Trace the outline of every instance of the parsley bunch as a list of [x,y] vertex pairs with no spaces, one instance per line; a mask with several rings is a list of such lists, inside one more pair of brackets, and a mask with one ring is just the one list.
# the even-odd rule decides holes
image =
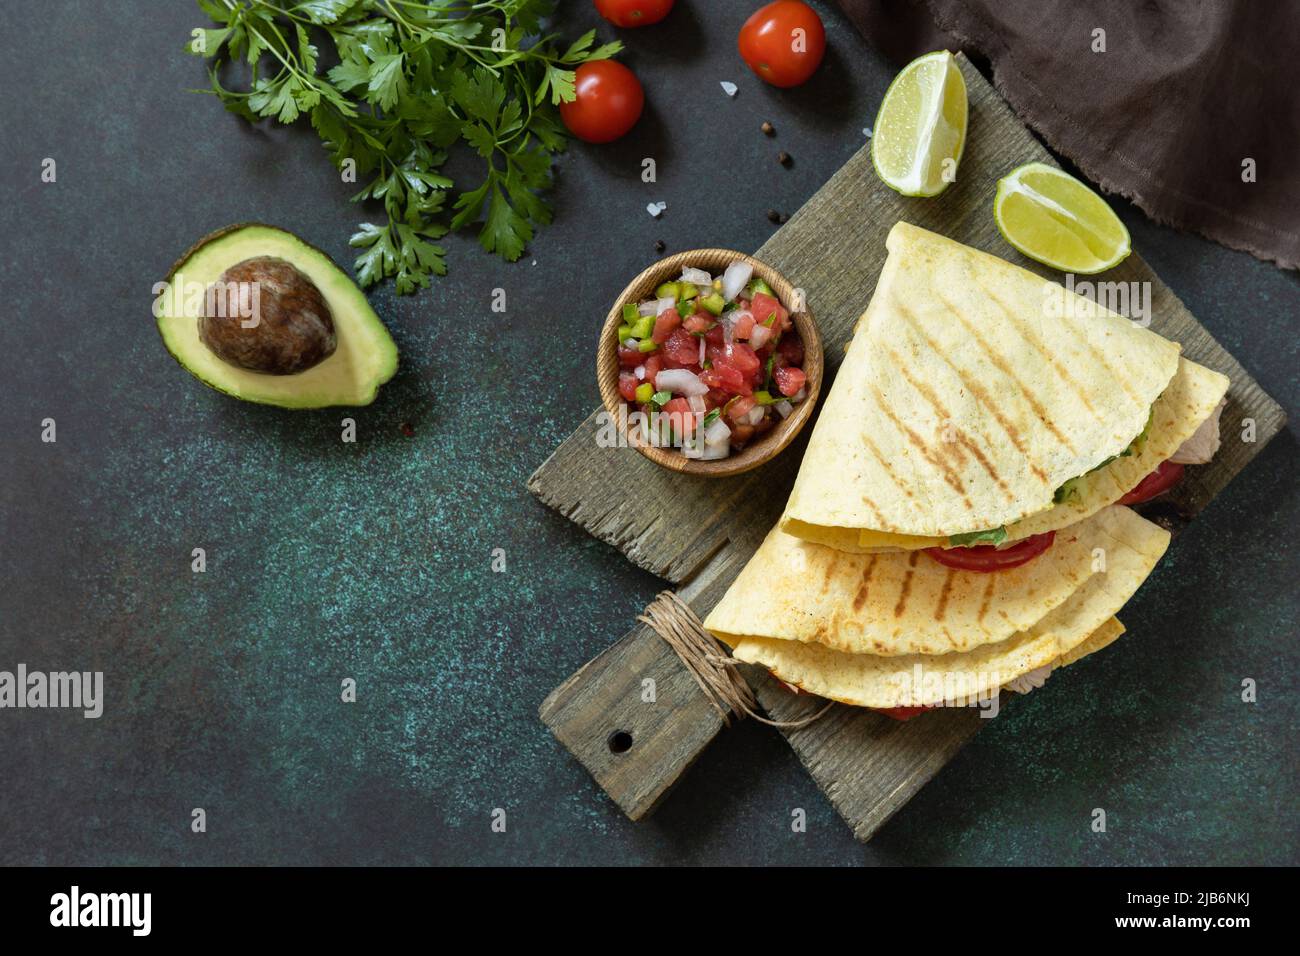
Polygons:
[[[352,199],[382,201],[387,216],[385,224],[361,223],[350,244],[362,250],[354,266],[363,288],[392,276],[401,295],[429,285],[430,275],[446,273],[445,249],[436,242],[450,230],[478,222],[481,246],[511,262],[519,258],[538,226],[549,223],[552,211],[538,193],[550,186],[552,158],[567,142],[555,106],[574,97],[574,70],[580,63],[614,56],[623,46],[618,42],[596,46],[594,29],[564,48],[555,35],[539,35],[553,0],[196,0],[217,27],[195,31],[186,51],[212,59],[210,91],[231,111],[252,122],[271,117],[287,125],[306,115],[338,168],[370,180]],[[462,140],[484,160],[484,179],[474,189],[459,188],[440,171],[453,145]],[[242,61],[251,69],[246,90],[226,89],[220,81],[223,64]],[[326,68],[316,43],[328,40]]]

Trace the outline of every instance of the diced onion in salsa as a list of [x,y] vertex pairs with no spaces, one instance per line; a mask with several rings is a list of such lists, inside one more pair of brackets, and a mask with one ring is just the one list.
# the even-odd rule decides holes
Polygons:
[[729,302],[734,301],[749,281],[753,271],[752,265],[744,262],[738,262],[728,265],[722,279],[722,291],[725,300]]
[[687,397],[705,395],[709,390],[708,386],[702,383],[696,375],[686,369],[666,369],[659,372],[655,380],[655,384],[658,389]]

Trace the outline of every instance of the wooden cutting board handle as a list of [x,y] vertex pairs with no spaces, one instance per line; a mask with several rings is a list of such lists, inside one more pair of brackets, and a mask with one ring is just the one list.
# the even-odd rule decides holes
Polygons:
[[677,655],[651,628],[640,624],[617,643],[582,667],[546,697],[539,710],[541,719],[631,820],[647,817],[714,738],[725,722]]
[[[648,817],[725,724],[675,652],[652,629],[640,624],[615,645],[588,663],[549,695],[539,709],[542,720],[630,819]],[[955,708],[900,722],[862,708],[836,707],[825,718],[803,728],[783,730],[799,756],[860,840],[866,841],[976,733],[982,721],[974,708]],[[742,667],[764,711],[776,721],[798,721],[821,709],[826,701],[813,695],[789,693],[758,668]]]

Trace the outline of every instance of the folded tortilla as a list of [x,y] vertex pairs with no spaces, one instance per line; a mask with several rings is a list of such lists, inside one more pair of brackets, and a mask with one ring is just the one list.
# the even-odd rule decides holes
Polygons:
[[1052,665],[1053,670],[1068,666],[1107,647],[1120,637],[1127,630],[1117,617],[1112,617],[1080,645],[1059,657]]
[[[1178,372],[1166,390],[1155,403],[1147,435],[1131,454],[1119,457],[1075,481],[1072,494],[1063,502],[1008,526],[1005,546],[1033,535],[1067,527],[1114,503],[1178,450],[1213,412],[1225,394],[1230,382],[1226,376],[1185,359],[1180,359]],[[837,546],[860,553],[906,550],[948,545],[947,537],[903,536],[870,530],[847,530]]]
[[1098,642],[1104,642],[1109,621],[1137,590],[1167,547],[1170,535],[1158,526],[1139,517],[1136,523],[1127,523],[1105,552],[1106,569],[1091,576],[1063,603],[1051,610],[1032,626],[1002,642],[983,645],[967,652],[933,655],[914,654],[889,656],[848,653],[820,644],[768,637],[763,629],[740,637],[718,634],[731,645],[736,659],[766,667],[782,680],[820,696],[859,706],[882,708],[941,705],[947,702],[968,702],[988,695],[1008,682],[1038,668],[1077,659],[1077,652],[1101,631]]
[[1049,550],[1020,567],[989,573],[952,569],[921,553],[851,554],[798,539],[775,527],[705,620],[705,628],[732,645],[747,637],[818,643],[840,651],[885,656],[960,652],[1006,640],[1027,629],[1064,602],[1098,570],[1097,548],[1106,553],[1120,542],[1141,538],[1150,524],[1127,507],[1108,507],[1058,534]]
[[819,417],[786,511],[784,527],[790,534],[845,550],[862,550],[858,534],[868,531],[930,539],[1006,526],[1051,509],[1057,488],[1125,451],[1148,424],[1153,405],[1179,370],[1179,346],[1029,271],[901,221],[888,236],[889,257]]

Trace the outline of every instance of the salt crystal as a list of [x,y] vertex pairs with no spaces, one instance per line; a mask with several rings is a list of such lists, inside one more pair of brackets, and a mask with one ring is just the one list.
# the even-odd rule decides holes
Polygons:
[[721,81],[720,85],[724,91],[728,96],[733,97],[737,94],[738,88],[736,84],[728,81]]

